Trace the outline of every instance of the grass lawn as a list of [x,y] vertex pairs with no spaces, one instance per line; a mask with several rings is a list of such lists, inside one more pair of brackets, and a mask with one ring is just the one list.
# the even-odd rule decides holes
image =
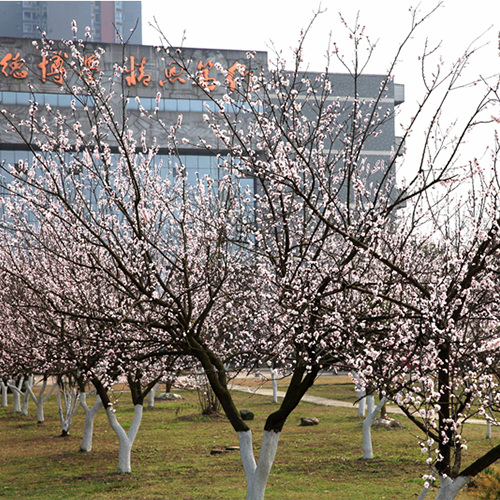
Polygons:
[[[154,408],[145,411],[142,425],[133,448],[131,475],[117,475],[118,441],[107,423],[104,411],[100,411],[96,418],[92,453],[79,453],[84,415],[81,409],[75,416],[70,436],[61,439],[55,395],[45,405],[46,422],[42,424],[36,424],[36,409],[31,402],[29,417],[22,417],[12,412],[12,399],[7,408],[0,408],[0,499],[137,499],[240,499],[245,497],[245,481],[238,451],[211,456],[211,449],[238,444],[238,439],[225,417],[201,417],[196,391],[176,391],[186,399],[179,402],[157,402]],[[416,438],[418,431],[402,417],[398,417],[407,428],[402,431],[372,430],[375,460],[362,461],[361,422],[356,416],[357,410],[347,408],[328,408],[302,403],[288,420],[281,437],[276,458],[268,484],[266,500],[340,499],[347,500],[417,499],[422,487],[421,475],[426,473],[425,456],[419,451]],[[268,397],[235,392],[238,408],[250,408],[257,417],[249,423],[254,434],[255,446],[258,455],[265,419],[276,407]],[[462,462],[465,466],[498,441],[500,430],[494,429],[494,439],[489,441],[484,438],[486,427],[477,425],[466,429],[465,436],[470,442]],[[327,377],[311,389],[311,394],[354,401],[352,384],[344,377]],[[122,393],[116,408],[119,421],[126,426],[130,425],[133,414],[127,393]],[[320,425],[313,427],[299,427],[300,416],[314,416],[320,418]],[[433,499],[436,493],[430,491],[428,498]],[[469,498],[465,492],[460,498]]]

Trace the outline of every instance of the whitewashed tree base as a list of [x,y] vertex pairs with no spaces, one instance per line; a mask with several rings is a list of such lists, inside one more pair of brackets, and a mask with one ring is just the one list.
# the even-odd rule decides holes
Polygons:
[[277,404],[278,400],[277,391],[278,393],[278,388],[277,384],[276,373],[274,369],[270,369],[271,377],[272,381],[273,399],[273,403],[276,404]]
[[33,389],[33,377],[29,377],[26,381],[26,389],[27,393],[35,403],[37,408],[37,423],[44,423],[44,404],[47,400],[52,394],[55,389],[57,388],[57,384],[53,384],[48,394],[44,398],[44,394],[48,383],[46,378],[43,379],[38,396],[35,396]]
[[100,397],[98,396],[92,408],[89,407],[86,401],[87,394],[82,392],[80,395],[80,401],[81,405],[84,410],[85,414],[84,430],[83,434],[82,443],[80,450],[82,452],[89,452],[92,450],[93,430],[95,417],[100,409],[104,406],[103,405]]
[[161,382],[158,382],[151,390],[148,395],[148,408],[153,408],[155,403],[155,395],[157,391],[160,387],[161,386]]
[[267,483],[272,465],[274,461],[278,444],[280,433],[272,431],[264,431],[259,459],[257,465],[253,451],[252,434],[250,430],[244,432],[238,432],[240,447],[240,453],[247,481],[247,487],[246,500],[263,500]]
[[440,485],[439,492],[435,499],[436,500],[454,500],[460,491],[470,479],[470,476],[458,476],[453,480],[448,477],[444,477],[440,476]]
[[134,418],[128,433],[123,428],[119,423],[116,417],[115,412],[112,406],[106,407],[106,412],[109,424],[118,437],[119,443],[119,457],[118,474],[127,474],[131,473],[131,450],[142,420],[143,410],[143,406],[139,404],[134,406]]
[[373,408],[374,404],[374,399],[373,395],[369,395],[371,396],[367,396],[367,415],[363,422],[363,459],[373,459],[373,451],[371,435],[371,428],[374,421],[376,417],[379,413],[386,401],[385,396],[381,399],[376,408]]
[[0,383],[2,395],[1,400],[1,406],[3,407],[7,407],[8,405],[8,397],[7,386],[2,380]]

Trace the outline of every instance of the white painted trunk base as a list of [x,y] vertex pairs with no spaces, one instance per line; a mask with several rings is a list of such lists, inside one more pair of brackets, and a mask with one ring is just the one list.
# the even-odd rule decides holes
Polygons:
[[366,403],[366,391],[361,384],[360,377],[358,373],[354,373],[353,377],[355,382],[355,387],[356,397],[359,402],[358,411],[358,417],[361,418],[365,417]]
[[435,500],[454,500],[460,491],[470,479],[470,476],[458,476],[453,480],[448,477],[444,477],[440,476],[440,486],[438,495],[436,496]]
[[491,408],[488,409],[488,414],[490,418],[487,418],[487,424],[486,439],[491,439],[492,426],[491,419],[493,419],[493,414]]
[[158,382],[151,390],[148,395],[148,408],[152,408],[154,407],[155,399],[155,395],[157,391],[161,385],[161,382]]
[[1,402],[1,406],[3,407],[7,407],[8,405],[8,400],[7,385],[2,381],[1,380],[0,384],[2,395]]
[[240,447],[240,453],[247,481],[247,487],[246,500],[263,500],[270,471],[274,461],[277,449],[280,433],[271,431],[264,431],[258,463],[256,463],[253,450],[252,435],[250,430],[245,432],[238,432]]
[[57,398],[59,415],[62,431],[62,436],[65,436],[69,435],[73,417],[76,413],[80,405],[78,394],[76,388],[62,388],[58,385]]
[[35,396],[33,389],[33,377],[29,377],[26,381],[26,387],[27,395],[35,402],[37,409],[37,423],[44,423],[44,411],[43,406],[46,401],[50,397],[57,386],[56,384],[52,385],[52,386],[48,394],[44,398],[44,394],[47,387],[47,379],[43,380],[38,396]]
[[273,398],[273,402],[275,405],[278,401],[277,392],[278,392],[278,388],[277,383],[276,374],[275,370],[272,369],[270,370],[272,382]]
[[373,408],[374,404],[374,399],[373,395],[367,397],[368,402],[367,415],[363,422],[363,459],[373,459],[373,451],[371,435],[371,429],[373,422],[379,413],[386,401],[385,397],[381,399],[376,408]]
[[22,397],[21,414],[21,415],[26,416],[28,416],[29,400],[29,394],[28,392],[24,392]]
[[375,408],[375,402],[374,395],[372,394],[366,396],[366,408],[367,416],[370,416],[373,412]]
[[99,396],[97,398],[92,408],[89,407],[86,401],[86,393],[80,393],[80,402],[83,409],[84,409],[85,415],[84,429],[81,447],[80,450],[82,452],[89,452],[92,450],[93,430],[95,417],[99,411],[103,406],[102,402]]
[[426,483],[424,487],[417,500],[424,500],[430,488],[435,480],[437,473],[437,472],[436,468],[433,468],[433,469],[430,476],[430,480],[426,481]]
[[[13,395],[14,405],[13,412],[22,414],[23,410],[26,411],[23,415],[27,415],[27,403],[25,409],[21,405],[21,396],[24,396],[24,393],[22,392],[22,388],[24,381],[24,377],[20,377],[17,387],[14,383],[14,381],[8,381],[7,385],[11,390]],[[23,401],[24,404],[24,398]]]
[[134,405],[134,418],[128,433],[123,428],[118,421],[112,406],[107,407],[106,410],[109,424],[118,437],[119,443],[119,457],[118,474],[124,474],[131,473],[131,450],[142,420],[143,409],[143,405]]
[[365,417],[366,409],[366,392],[363,388],[363,390],[356,391],[356,398],[359,400],[358,413],[357,417],[361,418]]
[[14,404],[13,411],[15,413],[21,413],[21,395],[17,391],[13,391],[13,406]]

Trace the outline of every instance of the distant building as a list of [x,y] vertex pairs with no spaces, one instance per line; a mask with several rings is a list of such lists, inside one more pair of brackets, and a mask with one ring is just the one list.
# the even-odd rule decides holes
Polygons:
[[0,1],[0,35],[6,37],[31,38],[40,38],[40,31],[45,32],[50,39],[72,39],[74,34],[71,29],[71,24],[73,20],[77,22],[79,37],[83,37],[86,26],[90,28],[91,40],[95,42],[114,43],[119,42],[119,34],[126,40],[134,30],[129,43],[142,44],[141,11],[141,1]]
[[[159,143],[158,160],[162,160],[166,173],[171,158],[165,131],[159,124],[159,120],[168,127],[177,123],[179,114],[183,115],[181,136],[184,141],[177,148],[190,180],[207,174],[213,178],[219,175],[217,154],[225,155],[224,149],[217,150],[217,143],[202,117],[208,110],[217,111],[215,103],[209,101],[200,88],[194,86],[182,68],[166,54],[151,46],[98,43],[87,43],[85,64],[92,68],[92,53],[98,47],[105,49],[98,71],[110,76],[116,63],[124,66],[123,89],[118,89],[110,103],[118,120],[125,114],[128,126],[138,139],[143,132],[150,142],[156,137]],[[71,88],[76,77],[71,70],[71,52],[62,41],[54,41],[54,52],[42,55],[35,47],[30,39],[0,37],[0,105],[20,118],[28,116],[30,100],[35,99],[40,104],[40,112],[50,120],[48,108],[60,109],[63,114],[71,113],[71,106],[76,108],[76,117],[85,116],[85,107],[93,107],[93,101],[82,94],[72,104],[72,98],[63,88]],[[379,160],[389,164],[399,140],[395,137],[394,116],[395,107],[404,100],[404,87],[389,81],[385,95],[379,96],[381,84],[387,77],[383,75],[364,75],[357,81],[359,100],[367,103],[377,98],[381,116],[386,113],[388,118],[381,123],[377,137],[370,137],[364,142],[363,155],[374,166]],[[216,79],[224,80],[219,64],[229,70],[227,79],[231,85],[237,67],[245,64],[250,72],[254,68],[267,68],[268,52],[256,52],[254,60],[248,60],[246,51],[222,50],[199,48],[185,48],[182,55],[191,62],[194,71],[201,71],[214,97],[222,98],[225,90],[214,83]],[[23,140],[14,134],[0,134],[0,162],[16,165],[21,161],[31,161],[32,155]],[[328,98],[328,103],[339,103],[339,109],[343,110],[340,119],[352,110],[353,80],[349,75],[331,74],[330,78],[335,94]],[[213,144],[209,152],[195,146],[201,139]],[[332,144],[331,151],[342,151],[340,138]],[[156,110],[155,119],[149,119],[140,107],[149,112]],[[109,143],[114,152],[118,152],[117,143],[110,136]],[[232,113],[238,111],[228,104],[225,111]],[[252,178],[245,182],[257,189]],[[309,74],[312,81],[319,74]],[[383,177],[383,168],[376,176]]]

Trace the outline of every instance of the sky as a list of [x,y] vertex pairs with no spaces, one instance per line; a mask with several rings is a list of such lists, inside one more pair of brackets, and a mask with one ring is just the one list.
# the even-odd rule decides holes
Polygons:
[[[432,68],[442,62],[441,72],[450,66],[471,47],[479,49],[472,58],[462,77],[463,84],[500,73],[499,39],[500,25],[500,0],[494,0],[425,0],[419,1],[399,0],[255,0],[237,2],[233,0],[143,0],[143,44],[158,45],[161,41],[157,31],[147,25],[157,23],[171,45],[220,49],[267,50],[271,57],[273,47],[282,51],[287,61],[291,59],[291,48],[296,47],[301,30],[307,28],[316,12],[320,11],[306,38],[304,62],[311,71],[322,71],[325,67],[329,40],[336,42],[348,61],[353,51],[349,36],[340,19],[339,11],[349,26],[354,25],[358,16],[358,22],[365,27],[372,43],[377,41],[377,47],[365,72],[372,73],[384,73],[395,56],[396,50],[408,34],[412,21],[412,8],[419,18],[435,9],[434,13],[419,27],[401,55],[395,70],[395,82],[405,84],[405,104],[400,106],[401,124],[413,114],[425,90],[422,83],[420,59],[425,46],[437,48],[430,60]],[[482,84],[457,91],[448,114],[449,120],[466,118],[484,91]],[[343,72],[344,68],[335,62],[330,66],[332,71]]]
[[[308,35],[306,58],[312,70],[320,71],[324,68],[329,36],[336,42],[347,49],[346,31],[341,24],[339,11],[349,25],[353,24],[358,14],[360,24],[365,25],[371,39],[380,43],[370,72],[383,72],[400,42],[406,35],[413,19],[408,9],[417,7],[421,14],[428,13],[438,6],[438,1],[380,0],[299,0],[249,0],[245,2],[235,2],[231,0],[162,0],[143,0],[143,38],[145,44],[157,45],[159,41],[158,33],[147,25],[156,21],[172,45],[180,45],[185,35],[184,46],[220,49],[267,50],[273,45],[284,52],[295,46],[301,30],[307,27],[316,11],[324,11],[317,18]],[[425,39],[429,38],[431,44],[443,43],[441,52],[448,57],[458,57],[474,39],[489,30],[481,40],[491,45],[481,55],[485,66],[493,65],[488,60],[491,55],[497,55],[494,65],[499,68],[498,47],[498,33],[500,29],[500,2],[496,0],[444,0],[434,13],[417,31],[411,45],[414,51],[421,50]]]

